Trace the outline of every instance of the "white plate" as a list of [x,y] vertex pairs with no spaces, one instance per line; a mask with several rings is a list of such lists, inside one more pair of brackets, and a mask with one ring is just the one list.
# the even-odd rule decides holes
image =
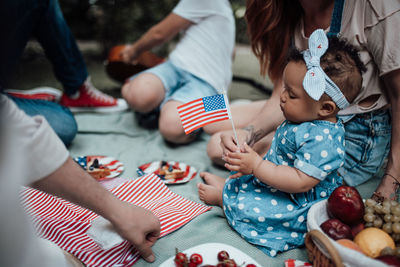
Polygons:
[[142,175],[154,173],[159,176],[162,181],[166,184],[179,184],[186,183],[196,177],[197,171],[195,168],[182,162],[170,161],[164,161],[170,166],[175,166],[180,168],[180,169],[185,171],[185,175],[181,178],[175,179],[165,179],[162,177],[158,175],[157,171],[159,171],[161,165],[161,161],[155,161],[153,162],[147,163],[142,165],[137,168],[137,171],[138,175],[142,176]]
[[[181,251],[186,254],[189,259],[193,253],[197,253],[201,255],[203,259],[203,263],[199,266],[207,265],[206,264],[216,265],[218,262],[217,256],[218,252],[223,250],[227,251],[231,259],[235,261],[238,266],[242,266],[244,267],[248,264],[253,264],[257,266],[257,267],[261,267],[262,265],[258,263],[253,259],[249,256],[238,249],[229,245],[221,243],[206,243]],[[162,263],[159,267],[175,267],[174,259],[176,255],[174,255]]]

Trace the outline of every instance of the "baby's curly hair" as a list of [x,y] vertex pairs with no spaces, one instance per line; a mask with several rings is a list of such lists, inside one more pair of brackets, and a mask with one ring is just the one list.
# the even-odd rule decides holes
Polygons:
[[[356,97],[362,87],[362,74],[367,70],[360,58],[358,49],[348,43],[346,39],[340,39],[336,37],[328,37],[329,45],[327,50],[321,58],[320,63],[322,68],[327,75],[340,89],[350,104]],[[300,51],[294,48],[295,49],[290,49],[287,62],[293,61],[297,62],[302,60],[304,63],[303,55]],[[325,93],[323,96],[328,97]]]

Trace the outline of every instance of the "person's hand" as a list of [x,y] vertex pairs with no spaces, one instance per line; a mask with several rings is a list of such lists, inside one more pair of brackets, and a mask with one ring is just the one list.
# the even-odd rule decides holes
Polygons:
[[134,64],[132,65],[138,64],[138,59],[139,55],[136,50],[134,46],[135,45],[126,45],[124,49],[121,51],[120,56],[123,62],[130,64]]
[[119,214],[114,221],[112,221],[115,228],[120,235],[127,240],[138,250],[140,254],[147,262],[152,262],[156,259],[151,248],[157,240],[160,234],[160,223],[157,217],[152,212],[129,203],[121,201],[118,213]]
[[384,174],[379,185],[371,197],[373,199],[378,202],[382,203],[385,199],[393,200],[397,200],[397,191],[400,185],[400,183],[394,176],[386,174]]
[[236,144],[236,140],[233,131],[226,131],[222,132],[220,138],[221,138],[220,143],[220,145],[222,149],[222,158],[224,161],[229,152],[240,152],[239,147],[244,147],[243,146],[243,145],[249,138],[250,133],[247,131],[243,129],[237,129],[237,136],[239,144],[240,145]]
[[231,171],[235,171],[238,172],[228,177],[230,178],[237,178],[241,176],[249,174],[253,174],[254,171],[259,165],[262,161],[262,158],[250,147],[244,142],[241,149],[241,152],[228,152],[225,158],[226,162],[224,166]]

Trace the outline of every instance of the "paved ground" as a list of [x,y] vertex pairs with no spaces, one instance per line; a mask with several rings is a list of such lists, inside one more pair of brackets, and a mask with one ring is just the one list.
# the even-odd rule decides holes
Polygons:
[[[24,54],[22,59],[10,80],[8,88],[19,89],[27,89],[42,86],[48,86],[56,88],[61,88],[60,84],[53,75],[51,66],[40,47],[34,42],[30,42]],[[120,96],[120,84],[110,79],[105,72],[104,65],[105,56],[100,55],[100,48],[98,44],[91,42],[79,42],[79,45],[85,57],[90,75],[92,76],[93,83],[100,89],[107,92],[112,95],[116,96]],[[248,46],[242,45],[237,45],[233,69],[234,75],[240,77],[253,80],[267,87],[273,87],[268,79],[263,79],[259,74],[259,67],[258,62]],[[252,86],[246,83],[240,82],[233,82],[229,91],[229,95],[231,99],[249,99],[254,100],[261,99],[265,99],[268,95]]]

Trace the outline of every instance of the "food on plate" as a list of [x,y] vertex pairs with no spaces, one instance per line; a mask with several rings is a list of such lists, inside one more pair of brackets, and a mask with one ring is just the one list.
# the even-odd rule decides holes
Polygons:
[[398,267],[400,267],[400,259],[398,257],[391,255],[387,255],[383,256],[380,256],[375,259],[382,261],[389,266]]
[[361,249],[366,255],[375,258],[379,256],[381,252],[384,248],[389,247],[395,250],[395,244],[392,238],[384,231],[378,228],[372,227],[365,229],[358,233],[354,239],[354,241]]
[[362,199],[359,193],[355,187],[348,186],[340,186],[334,190],[328,199],[327,206],[327,210],[330,217],[338,219],[342,222],[348,225],[355,225],[361,222],[364,215],[364,204]]
[[356,243],[349,239],[340,239],[335,241],[340,244],[341,244],[341,245],[346,247],[357,251],[361,253],[363,253],[363,251],[361,249]]
[[93,177],[98,180],[106,177],[111,174],[111,172],[109,168],[99,163],[99,161],[97,158],[87,157],[87,162],[86,169],[89,174]]
[[197,266],[201,264],[202,264],[203,260],[202,256],[200,254],[196,253],[195,253],[191,255],[189,261],[189,265]]
[[212,265],[208,264],[201,265],[203,262],[203,257],[198,253],[194,253],[190,256],[189,260],[186,254],[182,252],[179,252],[177,248],[174,260],[175,264],[176,267],[231,267],[237,267],[241,266],[250,267],[255,267],[257,266],[251,263],[245,264],[247,263],[243,263],[239,265],[236,263],[234,259],[230,258],[228,252],[223,250],[224,251],[219,251],[217,255],[218,262],[216,265]]
[[160,165],[161,165],[158,171],[156,171],[156,175],[157,174],[160,176],[165,179],[176,179],[183,178],[185,174],[185,171],[180,169],[179,167],[174,165],[170,165],[168,162],[162,161]]
[[352,235],[351,228],[347,225],[341,222],[340,220],[336,219],[328,219],[320,225],[321,228],[324,232],[326,234],[330,237],[335,240],[344,239],[352,239]]
[[223,261],[229,259],[229,256],[228,251],[227,253],[224,249],[223,251],[220,251],[217,255],[217,257],[219,261]]
[[188,261],[187,256],[186,254],[182,252],[178,252],[177,248],[176,250],[176,253],[174,261],[175,262],[175,266],[178,267],[186,267],[188,265]]

